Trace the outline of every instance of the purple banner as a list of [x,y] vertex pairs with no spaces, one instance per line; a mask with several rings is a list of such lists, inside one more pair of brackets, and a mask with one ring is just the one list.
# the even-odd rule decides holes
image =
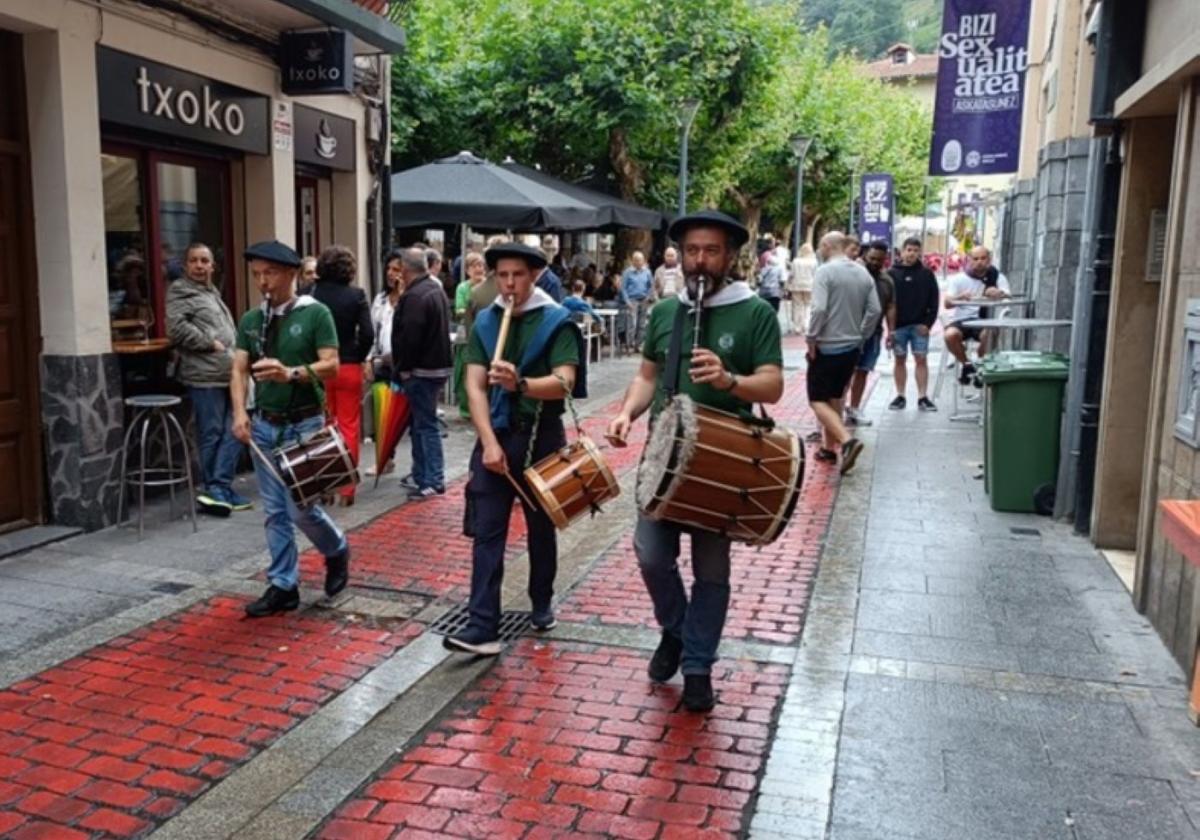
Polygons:
[[1027,44],[1031,0],[945,0],[944,19],[938,52],[939,58],[933,135],[930,156],[930,174],[942,176],[1012,173],[1019,168],[1023,98],[1029,55]]
[[892,175],[888,173],[869,173],[862,176],[860,188],[860,221],[858,226],[861,240],[864,246],[871,241],[881,239],[892,245],[893,224],[894,184]]

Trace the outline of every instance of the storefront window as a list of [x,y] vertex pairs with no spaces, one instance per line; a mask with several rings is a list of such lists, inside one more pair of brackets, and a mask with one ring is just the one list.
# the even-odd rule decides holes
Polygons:
[[183,275],[187,246],[194,242],[203,242],[212,250],[214,259],[214,284],[223,289],[225,285],[225,206],[221,173],[194,165],[172,162],[157,162],[157,198],[158,234],[161,252],[160,270],[164,288]]
[[148,277],[146,239],[143,210],[143,189],[138,158],[116,154],[102,154],[102,167],[105,213],[105,237],[109,315],[115,338],[148,338],[155,322],[155,313]]

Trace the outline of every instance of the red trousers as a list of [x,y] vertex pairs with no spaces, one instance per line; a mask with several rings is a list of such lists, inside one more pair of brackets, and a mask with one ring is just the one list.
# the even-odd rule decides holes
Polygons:
[[[326,382],[326,397],[328,412],[343,436],[354,463],[358,465],[360,449],[361,414],[363,390],[363,371],[361,363],[341,363],[335,378]],[[355,485],[351,484],[341,488],[338,492],[343,496],[352,499],[355,494]]]

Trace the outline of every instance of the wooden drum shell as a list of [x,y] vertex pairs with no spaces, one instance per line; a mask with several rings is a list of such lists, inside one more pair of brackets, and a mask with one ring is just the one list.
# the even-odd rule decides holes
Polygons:
[[544,458],[524,471],[524,477],[536,500],[557,528],[564,529],[577,519],[591,511],[594,506],[617,497],[620,491],[619,485],[595,443],[587,437],[582,436],[573,442]]

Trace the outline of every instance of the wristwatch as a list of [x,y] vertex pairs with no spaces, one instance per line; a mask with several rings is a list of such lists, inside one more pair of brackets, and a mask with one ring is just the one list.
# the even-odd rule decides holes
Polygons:
[[730,380],[730,385],[725,389],[724,389],[726,393],[732,392],[733,389],[737,387],[738,381],[738,377],[734,372],[729,372]]
[[517,380],[516,387],[517,393],[524,395],[528,389],[528,381],[526,377],[521,377]]
[[298,383],[300,380],[300,375],[301,369],[298,367],[294,367],[290,369],[288,377],[290,382],[294,383]]

